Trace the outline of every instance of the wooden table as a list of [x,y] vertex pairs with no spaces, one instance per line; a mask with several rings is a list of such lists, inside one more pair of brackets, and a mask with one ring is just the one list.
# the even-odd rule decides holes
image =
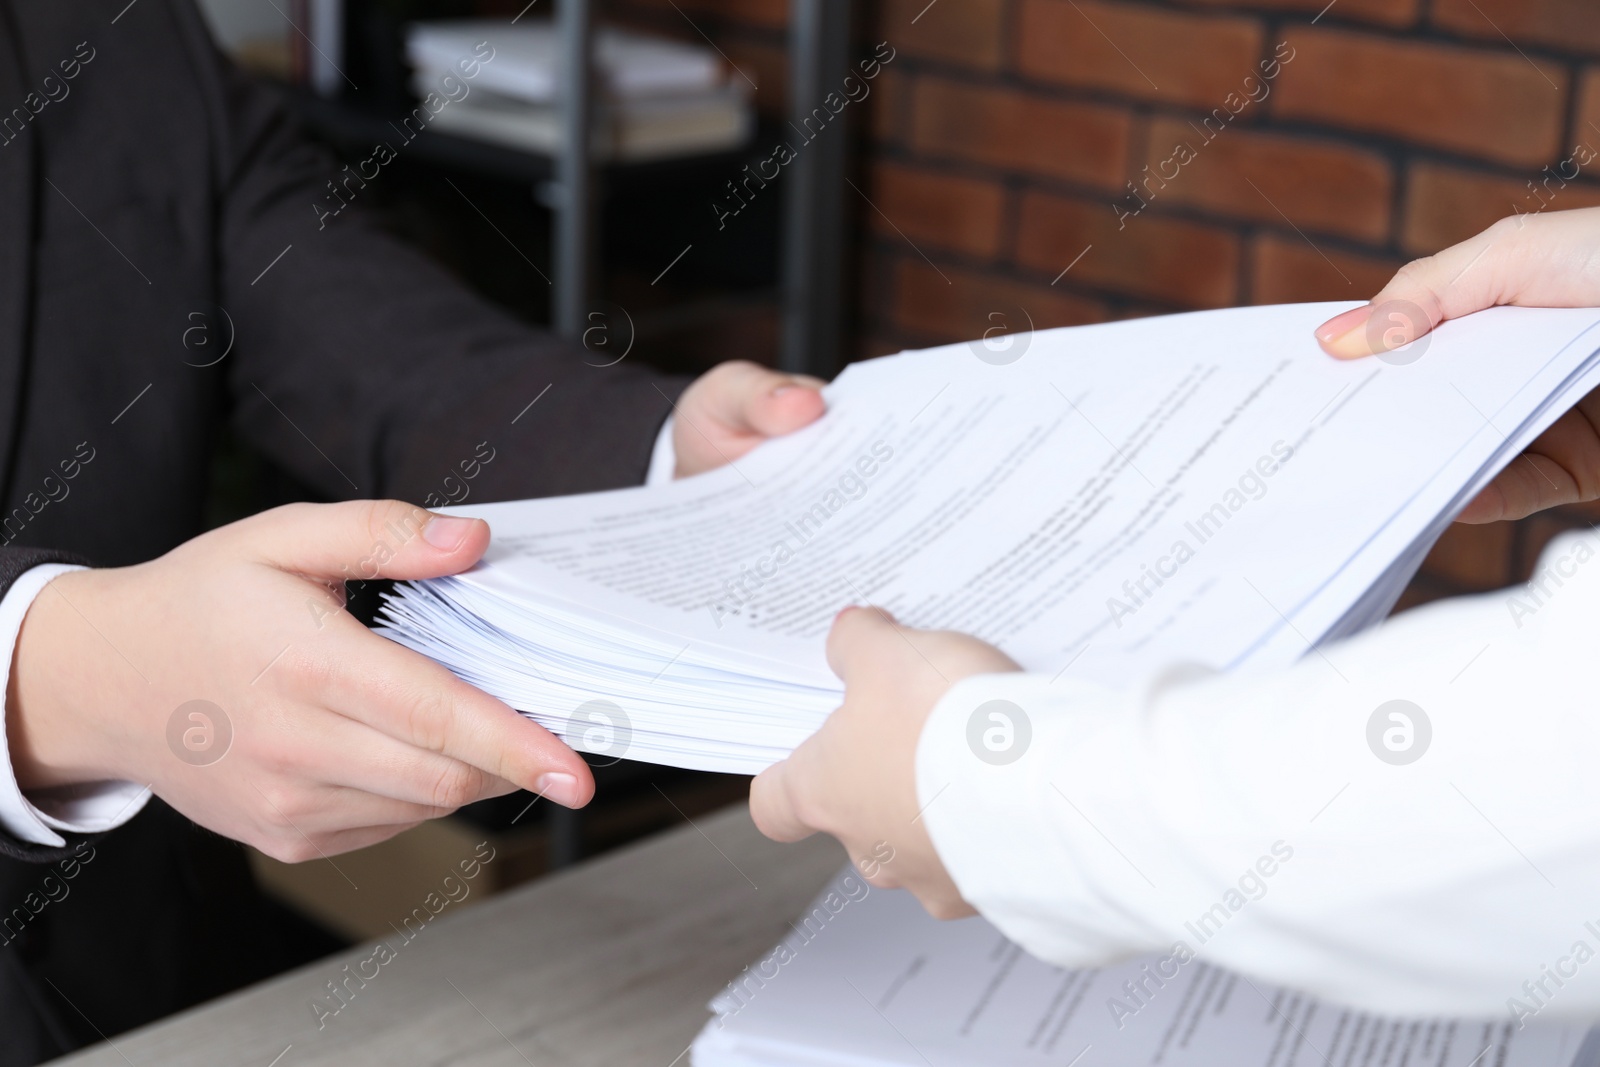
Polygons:
[[320,1027],[313,1002],[328,995],[326,983],[373,955],[373,942],[55,1062],[98,1067],[262,1067],[460,1065],[475,1067],[688,1067],[687,1046],[709,1016],[704,1005],[728,980],[781,939],[790,921],[844,863],[843,850],[826,838],[783,847],[759,836],[741,805],[455,913],[446,908],[401,946],[363,987],[351,981],[349,1001]]

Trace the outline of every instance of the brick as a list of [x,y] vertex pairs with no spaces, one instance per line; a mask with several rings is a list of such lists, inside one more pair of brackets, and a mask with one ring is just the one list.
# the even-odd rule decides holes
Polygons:
[[1246,7],[1277,12],[1300,12],[1314,15],[1326,11],[1326,19],[1332,21],[1361,21],[1396,28],[1411,26],[1416,22],[1420,9],[1420,0],[1338,0],[1331,8],[1328,0],[1246,0],[1242,3],[1238,0],[1178,0],[1187,5],[1202,8],[1233,8]]
[[930,3],[926,0],[885,0],[872,40],[886,40],[897,50],[916,57],[940,61],[983,70],[999,70],[1005,60],[1005,0],[959,0],[953,3]]
[[1600,23],[1593,0],[1435,0],[1430,20],[1437,25],[1464,35],[1479,37],[1499,43],[1508,38],[1514,41],[1552,46],[1569,51],[1600,51]]
[[1219,130],[1176,119],[1157,119],[1151,125],[1144,176],[1136,179],[1142,198],[1154,202],[1185,204],[1251,220],[1283,225],[1285,216],[1296,227],[1377,242],[1385,240],[1389,231],[1393,179],[1388,162],[1376,153],[1328,141],[1224,127]]
[[1132,123],[1127,110],[1103,105],[1056,100],[1019,90],[970,86],[937,78],[919,78],[912,102],[911,143],[916,152],[974,162],[1115,189],[1122,185]]
[[1243,78],[1257,71],[1264,31],[1256,19],[1173,11],[1140,4],[1086,0],[1023,0],[1018,38],[1019,66],[1026,77],[1053,83],[1110,90],[1142,99],[1209,109],[1221,105],[1228,93],[1240,91]]
[[1236,303],[1241,247],[1234,233],[1212,226],[1145,213],[1126,222],[1122,229],[1109,203],[1030,192],[1022,199],[1017,254],[1019,263],[1053,278],[1088,246],[1093,246],[1071,269],[1071,284],[1091,285],[1185,307],[1216,307]]
[[1584,145],[1600,152],[1600,67],[1590,67],[1584,72],[1580,85],[1573,128],[1570,138],[1573,146]]
[[1515,529],[1512,523],[1499,522],[1477,525],[1452,523],[1424,560],[1423,572],[1433,578],[1449,582],[1463,589],[1484,590],[1503,587],[1513,580],[1513,554]]
[[1539,166],[1555,157],[1560,143],[1568,76],[1562,68],[1546,63],[1537,67],[1516,53],[1392,39],[1341,30],[1297,27],[1285,35],[1292,51],[1267,106],[1280,118],[1309,120],[1358,131],[1375,133],[1510,164]]
[[1003,188],[992,182],[939,174],[894,163],[880,163],[873,169],[870,195],[877,210],[869,208],[866,213],[875,229],[889,236],[903,236],[921,247],[940,247],[987,259],[999,253],[1006,197]]
[[1250,302],[1260,304],[1367,299],[1381,290],[1401,264],[1399,260],[1355,254],[1328,248],[1315,249],[1298,237],[1262,234],[1251,243]]
[[1548,188],[1540,184],[1537,196],[1528,181],[1433,163],[1415,163],[1409,170],[1400,243],[1407,252],[1426,256],[1478,233],[1494,222],[1517,212],[1538,211],[1545,202],[1551,211],[1600,205],[1600,185],[1571,182],[1562,187],[1553,170],[1543,176],[1550,181]]
[[1005,315],[1008,325],[1019,307],[1038,329],[1102,321],[1107,317],[1106,307],[1098,301],[1038,285],[943,266],[937,269],[918,259],[903,259],[895,275],[894,323],[909,334],[938,344],[979,338],[996,323],[991,314]]
[[907,115],[913,91],[913,80],[910,75],[898,70],[885,69],[871,82],[867,106],[869,116],[868,127],[871,138],[880,145],[899,143],[906,135]]

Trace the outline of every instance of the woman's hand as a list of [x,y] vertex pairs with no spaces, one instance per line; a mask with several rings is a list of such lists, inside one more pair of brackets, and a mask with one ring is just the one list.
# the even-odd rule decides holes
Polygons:
[[424,657],[372,633],[342,609],[344,579],[423,578],[459,573],[479,559],[490,538],[482,520],[438,516],[395,500],[282,507],[207,533],[144,565],[63,574],[34,599],[18,638],[7,697],[7,733],[18,782],[26,789],[108,780],[137,781],[199,824],[284,860],[298,861],[366,846],[469,802],[526,788],[566,806],[582,806],[592,797],[593,779],[584,761],[548,732]]
[[931,913],[944,919],[972,913],[941,863],[920,816],[915,777],[915,755],[923,724],[941,696],[953,684],[972,675],[1020,670],[1016,663],[996,648],[964,634],[904,628],[878,608],[847,608],[836,620],[827,643],[828,663],[846,684],[844,704],[786,760],[767,769],[751,783],[751,812],[761,832],[777,840],[794,841],[820,831],[837,837],[873,886],[909,888]]
[[783,374],[744,360],[721,363],[691,384],[675,407],[672,433],[676,459],[676,477],[687,477],[734,462],[767,439],[791,433],[815,421],[825,410],[820,381],[807,376]]
[[[1415,340],[1445,320],[1501,304],[1535,307],[1600,307],[1600,207],[1579,210],[1522,215],[1503,220],[1476,236],[1435,255],[1407,264],[1368,305],[1342,314],[1319,327],[1315,334],[1325,351],[1340,359],[1353,359],[1388,351]],[[1600,393],[1597,389],[1559,419],[1469,504],[1457,521],[1479,523],[1520,518],[1549,507],[1600,499]]]

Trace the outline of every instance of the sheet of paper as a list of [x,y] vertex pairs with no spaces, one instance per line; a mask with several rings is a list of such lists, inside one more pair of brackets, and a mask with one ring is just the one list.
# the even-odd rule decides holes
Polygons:
[[1509,1018],[1476,1021],[1386,1018],[1343,1009],[1222,970],[1179,950],[1098,969],[1055,968],[1028,955],[980,918],[943,923],[930,919],[908,893],[871,889],[848,869],[794,925],[781,944],[733,978],[711,1004],[714,1017],[696,1042],[691,1055],[694,1067],[781,1067],[899,1065],[906,1067],[1334,1067],[1596,1067],[1600,1050],[1587,1025],[1537,1020],[1518,1030]]
[[[1149,666],[1184,660],[1219,669],[1283,665],[1321,638],[1380,615],[1455,507],[1579,394],[1597,372],[1600,311],[1499,308],[1442,326],[1411,363],[1335,362],[1314,345],[1312,328],[1347,304],[1231,309],[1029,334],[1005,366],[985,361],[982,346],[957,345],[851,365],[827,391],[831,411],[817,424],[711,473],[661,487],[458,509],[490,520],[495,542],[479,569],[433,585],[450,603],[427,604],[410,642],[553,728],[591,699],[626,708],[638,756],[718,769],[758,770],[810,734],[838,700],[839,686],[823,660],[823,638],[840,606],[875,602],[910,625],[963,630],[997,644],[1026,668],[1116,683]],[[509,651],[494,631],[528,638]]]
[[[1600,314],[1500,309],[1442,329],[1421,361],[1407,366],[1333,362],[1316,350],[1308,328],[1333,308],[1315,305],[1165,318],[1035,334],[1030,351],[1009,367],[988,366],[964,344],[853,366],[841,380],[824,423],[715,473],[666,488],[467,508],[496,526],[490,566],[466,579],[488,587],[531,587],[713,648],[724,645],[814,670],[794,680],[828,682],[818,640],[844,603],[879,602],[908,623],[961,629],[995,642],[1028,666],[1057,669],[1083,651],[1077,672],[1116,674],[1123,654],[1164,650],[1226,667],[1306,605],[1331,576],[1306,569],[1308,557],[1345,564],[1410,504],[1445,505],[1459,487],[1441,476],[1453,467],[1475,471],[1581,358],[1546,369]],[[1175,347],[1192,353],[1187,373],[1157,393],[1147,385]]]

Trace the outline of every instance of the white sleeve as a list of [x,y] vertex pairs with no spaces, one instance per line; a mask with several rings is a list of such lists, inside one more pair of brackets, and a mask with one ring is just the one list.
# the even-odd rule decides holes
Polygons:
[[[1038,956],[1069,967],[1183,945],[1208,962],[1386,1014],[1600,1015],[1600,942],[1600,680],[1595,671],[1600,615],[1600,541],[1588,533],[1553,543],[1531,585],[1419,608],[1280,671],[1204,676],[1169,670],[1127,688],[1111,689],[1029,674],[980,676],[959,683],[944,696],[925,726],[916,759],[920,806],[934,845],[966,899],[1014,940]],[[1005,764],[1007,741],[1022,755]]]
[[[149,790],[132,782],[111,781],[42,790],[25,797],[16,780],[5,735],[4,715],[0,713],[0,745],[8,755],[0,764],[0,826],[21,841],[48,846],[61,846],[66,843],[58,831],[81,833],[102,832],[125,823],[140,811],[149,798]],[[0,600],[0,695],[6,691],[17,638],[28,607],[51,580],[62,573],[83,568],[61,564],[47,564],[28,569],[12,584]]]
[[673,431],[675,416],[668,416],[656,438],[644,484],[649,487],[671,482],[674,478],[676,463],[675,447],[673,441]]

